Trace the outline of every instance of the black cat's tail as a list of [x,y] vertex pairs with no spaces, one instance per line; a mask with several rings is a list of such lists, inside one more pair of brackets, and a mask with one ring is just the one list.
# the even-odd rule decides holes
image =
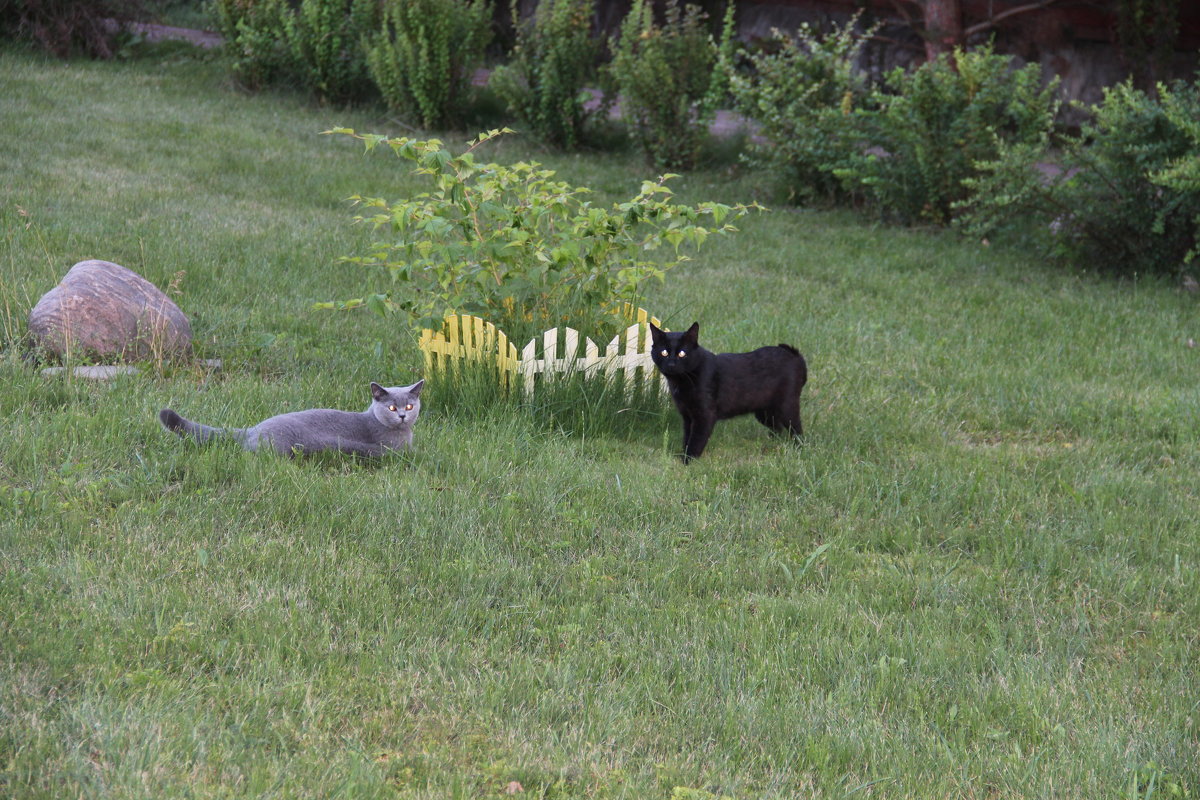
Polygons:
[[181,436],[191,435],[200,442],[206,442],[215,437],[225,434],[225,430],[208,426],[190,421],[168,408],[160,411],[158,416],[161,423],[166,429]]

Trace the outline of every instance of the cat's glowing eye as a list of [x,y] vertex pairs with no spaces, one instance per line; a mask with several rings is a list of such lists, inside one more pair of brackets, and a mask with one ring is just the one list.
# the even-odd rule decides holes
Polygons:
[[414,406],[411,403],[406,405],[406,410],[412,410]]
[[389,410],[393,412],[397,411],[397,406],[394,404],[390,405],[389,406]]
[[681,349],[678,353],[678,357],[681,358],[685,358],[686,356],[686,352],[682,350]]
[[663,357],[667,357],[669,354],[667,350],[663,349],[660,354]]

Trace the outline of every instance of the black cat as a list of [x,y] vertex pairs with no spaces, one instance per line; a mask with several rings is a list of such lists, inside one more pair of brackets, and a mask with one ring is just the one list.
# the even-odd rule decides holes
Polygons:
[[717,421],[752,412],[760,422],[775,431],[786,430],[797,436],[802,432],[799,410],[799,395],[807,380],[807,366],[804,357],[794,348],[785,344],[763,347],[751,352],[715,354],[698,345],[698,321],[685,332],[665,332],[650,324],[653,345],[652,360],[667,380],[671,395],[683,421],[684,464],[701,455]]

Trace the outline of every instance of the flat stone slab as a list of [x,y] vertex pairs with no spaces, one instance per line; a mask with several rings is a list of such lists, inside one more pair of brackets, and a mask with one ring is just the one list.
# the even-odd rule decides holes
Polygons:
[[[125,365],[106,365],[102,366],[78,366],[71,371],[75,377],[96,380],[108,380],[123,375],[138,374],[139,370],[135,366]],[[67,367],[49,367],[42,370],[41,374],[49,376],[59,375],[67,371]]]

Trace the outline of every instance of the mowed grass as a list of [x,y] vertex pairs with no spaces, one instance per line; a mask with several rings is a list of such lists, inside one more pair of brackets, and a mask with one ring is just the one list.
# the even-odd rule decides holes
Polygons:
[[[501,798],[600,798],[1195,798],[1200,791],[1197,670],[1200,356],[1196,298],[1160,281],[1122,282],[1065,272],[1020,252],[776,205],[763,175],[721,166],[674,182],[683,200],[763,201],[772,206],[652,288],[647,306],[674,328],[701,321],[701,341],[718,352],[788,341],[810,359],[802,445],[772,438],[750,418],[722,423],[701,461],[680,466],[678,421],[665,401],[643,408],[604,391],[525,406],[432,382],[411,451],[374,464],[327,458],[293,461],[182,441],[161,430],[154,415],[164,405],[207,423],[245,425],[275,413],[313,406],[366,407],[368,382],[409,383],[423,364],[404,320],[310,311],[312,302],[360,295],[379,278],[337,261],[370,238],[350,223],[349,194],[396,196],[422,188],[400,162],[318,133],[336,125],[403,134],[379,112],[314,108],[290,96],[238,94],[216,62],[181,56],[119,64],[61,63],[0,51],[0,333],[0,797]],[[195,327],[198,354],[224,366],[144,364],[141,374],[100,384],[40,374],[17,348],[31,304],[82,258],[116,260],[173,292]],[[514,136],[492,150],[497,159],[537,158],[606,201],[631,196],[649,171],[623,154],[554,155]]]

